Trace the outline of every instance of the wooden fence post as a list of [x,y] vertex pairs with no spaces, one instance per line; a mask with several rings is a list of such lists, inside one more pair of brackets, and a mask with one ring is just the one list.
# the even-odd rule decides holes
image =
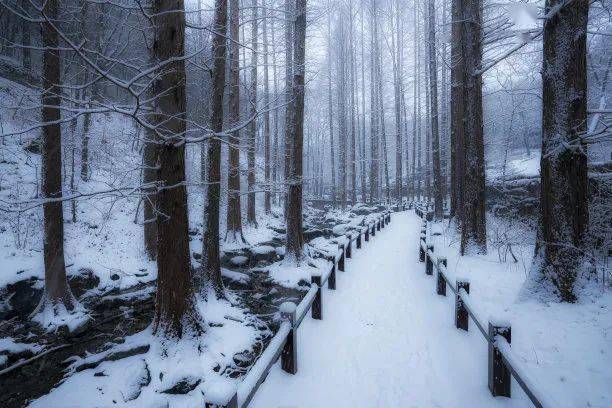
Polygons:
[[441,269],[442,264],[445,268],[447,265],[447,259],[444,257],[438,257],[437,263],[438,261],[437,282],[437,294],[439,295],[446,296],[446,282],[444,278]]
[[312,275],[311,278],[311,283],[317,286],[317,292],[314,299],[311,310],[312,314],[312,318],[318,320],[322,320],[322,300],[321,279],[321,275]]
[[376,227],[377,231],[380,231],[381,229],[381,225],[380,218],[378,218],[376,223]]
[[469,315],[467,310],[463,302],[460,297],[461,289],[465,289],[466,293],[470,294],[469,293],[470,289],[470,284],[468,280],[456,280],[456,287],[455,314],[455,319],[456,327],[463,330],[468,331]]
[[356,240],[356,248],[359,249],[361,248],[362,244],[361,235],[361,231],[359,231]]
[[352,258],[352,242],[351,235],[350,233],[346,235],[347,240],[348,238],[348,242],[346,245],[346,258]]
[[[224,406],[224,408],[238,408],[238,395],[236,391],[232,397]],[[208,404],[205,405],[208,406]]]
[[426,263],[426,274],[429,275],[433,275],[433,260],[429,252],[430,250],[433,254],[434,249],[434,245],[432,244],[427,244]]
[[332,263],[331,271],[327,283],[328,281],[328,289],[333,290],[337,289],[336,288],[336,266],[335,257],[334,256],[330,257],[329,256],[329,261],[333,262]]
[[291,325],[291,329],[288,334],[284,347],[281,354],[281,364],[283,371],[292,374],[297,374],[297,327],[295,327],[296,319],[296,305],[291,302],[285,302],[280,305],[281,318],[288,321]]
[[338,261],[338,271],[340,271],[344,272],[345,270],[345,256],[344,245],[341,245],[340,248],[340,257]]
[[425,260],[425,251],[424,247],[426,246],[426,235],[423,233],[422,232],[420,236],[419,249],[419,260],[420,262],[424,262]]
[[380,219],[381,228],[383,228],[384,230],[386,223],[386,216],[383,214]]
[[374,223],[372,225],[372,230],[371,235],[374,236],[376,235],[376,221],[374,221]]
[[508,324],[494,324],[489,321],[488,332],[489,336],[488,353],[488,386],[492,395],[497,396],[511,397],[511,373],[504,363],[500,352],[497,346],[496,341],[497,336],[501,336],[506,339],[508,343],[511,343],[511,326]]
[[369,235],[370,227],[368,226],[366,226],[366,229],[364,234],[364,238],[365,242],[368,242],[369,240]]

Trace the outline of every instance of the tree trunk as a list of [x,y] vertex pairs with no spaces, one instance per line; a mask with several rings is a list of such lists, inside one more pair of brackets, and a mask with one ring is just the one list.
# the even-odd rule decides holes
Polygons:
[[434,218],[437,220],[443,220],[443,201],[442,180],[440,162],[440,148],[438,118],[437,77],[437,67],[435,25],[435,0],[429,0],[428,6],[429,14],[429,65],[430,87],[431,127],[432,149],[433,174],[434,182]]
[[186,129],[185,115],[186,111],[186,80],[184,54],[184,42],[185,24],[184,5],[182,0],[154,0],[155,32],[154,53],[156,62],[165,61],[174,58],[180,58],[165,65],[153,85],[158,115],[157,120],[157,130],[162,140],[159,150],[159,163],[158,178],[162,187],[158,194],[157,204],[161,215],[157,219],[158,238],[157,257],[158,274],[155,316],[153,326],[154,332],[162,336],[172,338],[180,338],[185,334],[195,334],[201,330],[194,307],[188,232],[187,193],[185,183],[185,153],[184,140]]
[[349,35],[349,46],[350,58],[349,62],[350,66],[350,80],[351,118],[351,135],[349,156],[350,166],[351,181],[350,185],[351,187],[350,197],[352,206],[356,204],[356,192],[357,188],[356,183],[356,132],[355,91],[356,84],[355,65],[355,55],[353,36],[354,38],[354,33],[353,29],[354,25],[352,1],[349,4],[349,14],[348,23],[350,24]]
[[[264,74],[264,86],[263,105],[265,110],[264,117],[264,178],[266,187],[264,195],[264,210],[266,214],[269,214],[271,210],[271,189],[273,184],[270,179],[270,175],[271,165],[270,161],[271,157],[270,152],[271,147],[270,140],[270,117],[269,78],[268,53],[267,16],[264,11],[263,22],[263,52]],[[264,0],[263,4],[264,10],[268,2]]]
[[360,9],[361,15],[361,42],[360,46],[361,50],[360,54],[361,76],[361,108],[362,112],[361,129],[361,153],[360,158],[361,166],[360,164],[361,178],[361,202],[367,202],[366,185],[366,167],[367,163],[366,152],[366,106],[365,97],[366,93],[365,88],[365,56],[364,49],[365,37],[364,22],[365,18],[364,13],[365,6],[362,0]]
[[[279,113],[280,109],[274,109],[274,129],[273,138],[272,161],[272,178],[274,185],[274,189],[278,189],[278,181],[279,173],[278,175],[279,161],[279,140],[278,133],[280,121]],[[276,47],[275,24],[275,20],[272,18],[271,23],[272,51],[273,84],[274,88],[273,90],[274,96],[274,100],[278,102],[278,92],[279,84],[278,86],[277,67]],[[279,202],[279,196],[276,192],[273,196],[275,204]]]
[[394,102],[395,124],[395,148],[396,152],[395,165],[395,197],[398,202],[401,202],[402,192],[402,146],[401,131],[402,127],[401,114],[400,77],[401,73],[400,68],[400,55],[401,45],[400,40],[401,36],[399,24],[400,24],[400,7],[399,0],[395,0],[395,31],[392,35],[393,49],[395,55],[393,68],[394,86]]
[[[293,131],[292,127],[293,123],[292,111],[294,103],[293,99],[293,86],[292,82],[293,78],[293,49],[293,32],[292,34],[294,13],[293,6],[293,0],[285,0],[286,21],[285,25],[285,110],[284,149],[284,181],[286,184],[290,176],[290,161],[292,150],[291,146]],[[285,187],[285,218],[287,218],[288,195],[288,189]]]
[[[247,223],[256,226],[256,209],[255,178],[256,166],[255,159],[257,128],[257,119],[252,119],[249,127],[248,150],[247,156],[248,164],[248,171],[247,182],[248,186],[247,207]],[[251,118],[255,118],[257,114],[257,90],[258,82],[257,78],[258,72],[257,66],[258,62],[258,7],[257,0],[253,0],[252,20],[251,45],[252,51],[251,74],[250,72],[251,80]]]
[[[374,30],[371,30],[370,53],[370,85],[371,89],[370,106],[370,113],[371,117],[370,124],[371,129],[370,136],[370,153],[371,157],[370,162],[370,205],[378,200],[379,163],[378,144],[378,123],[377,100],[378,102],[376,83],[376,65],[378,62],[375,56],[375,35]],[[371,27],[376,27],[377,22],[376,13],[376,0],[370,0],[370,15]]]
[[[242,230],[241,205],[240,156],[240,131],[237,130],[230,133],[229,137],[228,156],[229,160],[228,173],[228,193],[227,216],[227,225],[226,240],[229,242],[244,242]],[[229,57],[230,71],[228,123],[230,127],[238,126],[240,121],[240,92],[239,51],[239,0],[230,0],[230,53]]]
[[459,152],[462,172],[461,223],[461,253],[486,253],[485,186],[483,122],[482,99],[482,77],[473,73],[481,67],[482,59],[482,35],[481,31],[482,17],[482,0],[464,0],[463,7],[463,14],[461,18],[462,34],[463,66],[462,83],[464,111],[462,121],[465,127],[462,133],[463,139],[462,148]]
[[[219,230],[221,182],[221,142],[218,137],[213,137],[208,142],[207,194],[204,212],[204,224],[202,256],[202,266],[206,285],[213,288],[219,298],[224,296],[220,265],[220,235]],[[213,69],[212,73],[211,96],[210,106],[211,110],[211,126],[213,131],[218,133],[223,131],[223,109],[226,67],[227,43],[227,0],[215,0],[214,31],[212,43]]]
[[146,129],[146,137],[143,154],[143,183],[145,186],[145,192],[143,210],[144,225],[143,227],[145,251],[149,259],[156,260],[157,250],[157,210],[156,206],[157,198],[157,167],[158,146],[155,132]]
[[338,33],[338,82],[338,124],[339,132],[338,155],[339,167],[340,189],[340,208],[344,209],[347,201],[347,142],[348,138],[347,134],[346,109],[346,88],[347,84],[346,71],[346,37],[344,20],[346,17],[341,13],[341,20],[337,27]]
[[[43,205],[44,227],[44,237],[43,244],[45,275],[45,287],[44,296],[39,306],[40,310],[47,305],[53,308],[54,313],[59,313],[58,308],[64,307],[68,310],[74,310],[74,300],[67,282],[64,254],[64,228],[62,196],[62,148],[60,118],[61,69],[58,33],[53,29],[49,23],[43,23],[41,31],[44,49],[43,56],[43,66],[42,121],[47,124],[42,129],[43,140],[42,157],[42,192],[45,200],[58,200],[56,201],[45,201]],[[58,0],[50,0],[45,3],[44,11],[50,20],[56,21],[58,17]]]
[[589,4],[587,0],[568,2],[557,0],[546,0],[546,12],[557,7],[562,7],[544,24],[543,65],[543,91],[541,185],[540,200],[541,204],[540,229],[536,246],[535,262],[542,276],[552,282],[557,288],[562,301],[575,302],[574,284],[577,276],[584,267],[584,241],[588,226],[587,163],[586,145],[581,138],[586,132],[587,104],[586,35]]
[[286,244],[286,259],[299,263],[303,257],[303,248],[304,242],[302,230],[302,157],[304,111],[305,44],[306,24],[306,0],[296,0],[294,31],[294,55],[293,84],[294,114],[292,151],[289,186]]
[[331,13],[328,16],[328,46],[327,50],[328,66],[328,115],[329,129],[330,147],[331,169],[331,195],[332,207],[335,208],[337,195],[336,188],[336,174],[335,153],[334,144],[333,121],[333,104],[332,81],[333,70],[332,67],[332,56],[331,49],[332,51],[331,34]]

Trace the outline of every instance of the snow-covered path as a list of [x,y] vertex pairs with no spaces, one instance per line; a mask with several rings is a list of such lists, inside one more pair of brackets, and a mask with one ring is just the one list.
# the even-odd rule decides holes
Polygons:
[[298,373],[294,375],[285,374],[277,363],[250,405],[258,408],[291,407],[318,408],[331,407],[529,407],[525,396],[513,385],[513,398],[492,398],[487,388],[487,354],[485,342],[474,329],[469,334],[455,329],[453,319],[453,299],[436,296],[433,278],[425,275],[423,264],[419,263],[417,250],[420,220],[413,212],[393,213],[392,222],[359,250],[354,250],[352,259],[347,260],[346,273],[338,272],[336,292],[325,290],[323,294],[323,320],[317,321],[307,317],[298,330]]

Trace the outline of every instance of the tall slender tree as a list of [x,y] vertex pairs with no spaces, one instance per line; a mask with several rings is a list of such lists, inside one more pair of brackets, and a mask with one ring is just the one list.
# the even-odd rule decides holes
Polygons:
[[263,0],[262,5],[263,5],[264,13],[262,20],[262,30],[263,42],[262,46],[263,58],[264,83],[263,96],[264,116],[263,120],[264,156],[264,178],[266,186],[264,194],[264,211],[267,215],[271,210],[271,191],[272,183],[270,179],[271,165],[271,150],[270,108],[269,72],[268,41],[269,41],[267,27],[267,22],[268,18],[266,8],[267,4],[266,0]]
[[436,46],[435,4],[435,0],[429,0],[428,5],[429,29],[429,70],[430,92],[431,131],[432,147],[433,180],[434,182],[434,218],[440,221],[443,217],[443,191],[441,170],[440,163],[440,149],[438,111],[438,82]]
[[250,78],[251,82],[250,87],[251,107],[250,111],[251,121],[249,127],[247,159],[248,163],[247,176],[248,191],[247,200],[247,223],[254,226],[257,226],[256,215],[256,204],[255,183],[256,164],[255,160],[257,131],[257,114],[258,60],[258,4],[257,0],[253,0],[252,5],[251,40],[252,56]]
[[291,164],[289,184],[286,244],[286,258],[297,263],[302,262],[303,254],[304,239],[302,229],[302,190],[303,182],[302,155],[304,127],[305,72],[305,48],[306,26],[306,12],[307,0],[296,0],[294,30],[294,37],[293,98],[294,102],[293,113],[293,135]]
[[[221,141],[217,135],[208,141],[207,189],[204,210],[202,260],[203,284],[200,289],[206,292],[209,288],[213,289],[218,297],[224,297],[223,284],[221,276],[220,259],[220,235],[219,230],[221,185]],[[212,40],[212,51],[213,63],[210,106],[211,110],[211,128],[217,134],[223,131],[224,95],[226,72],[227,44],[226,40],[228,9],[227,0],[215,0],[214,25],[214,32]]]
[[75,308],[75,301],[67,282],[64,252],[64,225],[62,197],[62,142],[60,121],[61,117],[60,111],[61,77],[60,70],[61,66],[59,46],[59,35],[52,25],[58,20],[59,6],[58,0],[49,0],[44,5],[43,12],[48,20],[41,25],[41,31],[43,43],[42,80],[43,87],[42,98],[42,118],[44,125],[42,129],[42,193],[45,200],[43,206],[43,225],[44,229],[43,248],[45,275],[45,286],[43,296],[35,313],[49,307],[55,315],[61,314],[63,309],[70,311]]
[[[240,131],[236,129],[230,132],[228,148],[228,193],[227,216],[227,225],[226,240],[229,242],[244,242],[242,227],[241,205],[240,156]],[[240,119],[240,89],[239,46],[240,42],[239,33],[240,19],[239,0],[230,0],[229,35],[230,33],[229,60],[230,68],[228,121],[230,127],[235,127],[239,125]]]

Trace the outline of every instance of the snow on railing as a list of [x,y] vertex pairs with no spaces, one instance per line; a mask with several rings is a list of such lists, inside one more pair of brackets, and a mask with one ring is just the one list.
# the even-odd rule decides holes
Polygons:
[[319,254],[331,262],[331,268],[322,275],[312,275],[312,283],[307,293],[298,305],[288,302],[282,304],[279,309],[281,316],[282,322],[278,331],[239,385],[236,391],[223,407],[230,408],[246,408],[274,365],[281,357],[281,366],[283,370],[291,374],[297,374],[297,330],[310,309],[313,319],[322,319],[322,287],[327,281],[329,289],[335,290],[335,271],[345,271],[345,258],[352,258],[352,243],[356,242],[356,248],[362,248],[362,236],[366,242],[382,228],[391,221],[391,213],[386,211],[367,224],[356,233],[351,233],[339,242],[337,254],[331,256],[323,251],[314,249]]
[[546,408],[558,406],[553,400],[539,390],[537,383],[533,378],[524,368],[520,359],[516,356],[511,347],[511,325],[506,322],[489,321],[487,330],[478,315],[469,297],[470,289],[470,284],[467,279],[457,278],[453,284],[448,277],[447,262],[446,258],[436,256],[434,252],[434,245],[427,242],[427,223],[433,219],[433,213],[430,208],[417,203],[414,207],[416,214],[423,219],[419,242],[419,261],[425,263],[425,273],[432,276],[435,268],[436,274],[436,291],[438,295],[446,296],[446,286],[450,288],[455,296],[455,324],[458,329],[468,331],[469,319],[473,321],[487,342],[488,348],[488,387],[493,396],[511,397],[511,378],[513,377],[534,405],[539,408]]

